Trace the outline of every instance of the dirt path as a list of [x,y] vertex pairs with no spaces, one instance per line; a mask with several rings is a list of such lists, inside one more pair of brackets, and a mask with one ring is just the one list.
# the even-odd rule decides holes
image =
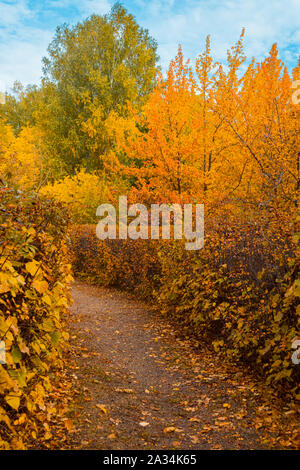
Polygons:
[[[77,281],[73,288],[74,304],[72,308],[72,353],[75,358],[72,374],[74,381],[74,412],[77,418],[70,445],[72,448],[91,449],[259,449],[269,447],[265,437],[272,421],[272,412],[261,398],[261,393],[250,380],[243,377],[239,369],[227,368],[211,354],[189,341],[181,339],[167,323],[151,312],[150,308],[127,294],[114,290],[90,286]],[[276,427],[273,431],[273,438],[276,439]]]

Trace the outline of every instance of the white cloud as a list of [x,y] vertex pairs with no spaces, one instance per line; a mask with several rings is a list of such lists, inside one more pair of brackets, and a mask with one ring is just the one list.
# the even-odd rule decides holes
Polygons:
[[[249,58],[255,56],[257,60],[263,59],[267,54],[273,43],[277,42],[283,59],[290,60],[291,53],[288,49],[293,46],[300,50],[299,37],[300,32],[299,21],[300,0],[274,0],[270,1],[252,0],[201,0],[174,1],[174,6],[166,8],[166,2],[159,2],[165,8],[158,8],[155,16],[153,6],[149,6],[147,11],[147,2],[144,2],[145,13],[143,17],[148,18],[147,26],[153,36],[158,40],[163,66],[167,66],[169,59],[173,56],[176,49],[176,44],[181,43],[185,54],[192,59],[204,49],[206,35],[211,35],[213,53],[216,59],[221,61],[226,58],[226,52],[237,40],[243,27],[246,27],[245,46],[246,53]],[[149,19],[148,11],[152,13]],[[298,55],[294,53],[294,58]]]
[[107,13],[110,9],[110,2],[107,0],[84,0],[78,2],[79,4],[78,8],[79,8],[81,12],[85,15],[95,14],[99,14],[101,15]]
[[49,8],[50,7],[56,9],[60,9],[64,8],[64,9],[72,7],[77,9],[83,16],[87,16],[93,13],[102,15],[108,12],[111,6],[109,0],[51,0],[47,0],[43,3]]
[[7,27],[12,25],[16,25],[20,23],[24,18],[29,18],[33,15],[28,6],[28,2],[25,0],[19,0],[15,1],[0,1],[0,10],[1,26]]
[[46,48],[51,36],[47,40],[43,40],[40,44],[36,44],[25,42],[21,44],[18,41],[2,48],[1,47],[0,60],[1,65],[0,84],[0,90],[6,90],[10,88],[15,80],[21,81],[24,85],[31,83],[38,83],[41,76],[41,59],[45,52]]
[[[253,55],[258,60],[262,60],[267,54],[273,42],[278,42],[280,57],[286,61],[290,68],[296,64],[300,48],[300,35],[299,20],[300,0],[243,0],[171,0],[122,0],[122,4],[137,17],[137,21],[143,26],[149,29],[150,34],[160,43],[158,50],[163,68],[168,66],[170,59],[176,55],[178,43],[182,44],[185,55],[193,60],[204,48],[206,35],[211,34],[212,50],[216,60],[223,61],[226,57],[226,52],[238,39],[242,27],[246,27],[245,46],[246,54],[250,59]],[[14,80],[19,79],[25,84],[38,82],[41,75],[41,57],[45,55],[47,46],[54,34],[54,24],[45,24],[45,11],[49,12],[53,21],[59,24],[66,22],[71,23],[83,19],[93,13],[105,14],[115,0],[46,0],[42,1],[16,0],[0,1],[0,90],[11,86]]]
[[45,30],[30,28],[22,28],[22,39],[18,36],[12,35],[8,41],[2,44],[0,51],[0,62],[1,66],[0,73],[0,90],[6,90],[10,88],[15,80],[21,81],[25,85],[31,83],[38,83],[41,77],[41,60],[46,51],[48,45],[52,37],[52,32]]
[[38,23],[38,16],[42,10],[53,11],[58,18],[58,24],[69,21],[69,19],[59,15],[60,10],[67,10],[72,7],[77,13],[76,21],[82,19],[93,13],[103,14],[109,11],[110,5],[108,0],[47,0],[43,2],[36,2],[35,7],[31,8],[29,0],[11,0],[9,1],[0,1],[0,91],[8,90],[16,80],[20,81],[25,85],[32,83],[39,83],[42,73],[41,59],[46,53],[47,47],[54,34],[54,28],[46,28],[31,26]]
[[28,25],[35,19],[36,11],[30,9],[28,1],[21,0],[15,1],[0,1],[0,81],[0,90],[6,90],[11,87],[14,81],[18,80],[25,84],[39,81],[41,73],[41,58],[46,49],[51,37],[51,32],[44,29],[34,27]]

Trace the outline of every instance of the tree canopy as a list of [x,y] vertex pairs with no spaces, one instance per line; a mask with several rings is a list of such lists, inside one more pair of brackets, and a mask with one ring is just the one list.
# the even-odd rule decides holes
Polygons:
[[77,169],[83,167],[89,171],[102,168],[105,156],[111,149],[114,143],[106,123],[111,121],[111,115],[126,116],[128,102],[139,108],[145,103],[149,94],[155,85],[158,68],[157,44],[147,31],[138,25],[133,16],[117,2],[108,14],[102,16],[93,15],[84,21],[73,26],[63,25],[58,27],[54,37],[48,48],[48,56],[43,58],[43,75],[41,87],[31,86],[24,89],[20,83],[16,82],[11,94],[7,94],[5,104],[1,106],[0,115],[12,127],[17,135],[25,125],[37,126],[44,135],[44,152],[51,156],[56,171],[55,176],[74,174]]
[[74,168],[79,165],[92,169],[101,167],[101,156],[111,147],[105,124],[111,112],[115,112],[121,115],[125,114],[127,100],[139,106],[143,103],[155,84],[158,57],[156,52],[157,46],[156,41],[150,37],[148,31],[140,27],[132,15],[117,3],[108,14],[103,16],[93,15],[85,21],[73,27],[65,25],[58,27],[54,38],[48,48],[48,57],[43,58],[44,68],[43,86],[47,95],[52,95],[49,101],[47,126],[52,126],[52,133],[56,135],[57,153],[61,154],[67,166]]

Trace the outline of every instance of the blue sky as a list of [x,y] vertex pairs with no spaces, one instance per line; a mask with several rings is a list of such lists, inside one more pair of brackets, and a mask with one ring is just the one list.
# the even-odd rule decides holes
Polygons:
[[[248,57],[255,56],[257,60],[263,59],[274,42],[278,43],[280,55],[290,69],[296,65],[300,50],[300,0],[151,0],[124,0],[120,2],[134,15],[141,26],[148,28],[151,35],[158,41],[162,67],[166,68],[170,59],[176,54],[178,43],[182,44],[185,56],[193,59],[203,50],[206,34],[211,35],[213,53],[217,60],[223,61],[226,56],[226,51],[237,39],[243,26],[246,28],[246,52]],[[108,12],[114,1],[106,0],[6,0],[0,2],[0,91],[6,91],[16,79],[25,84],[39,82],[41,74],[41,59],[46,53],[47,46],[53,37],[56,26],[63,23],[73,24],[84,19],[93,13],[102,14]]]

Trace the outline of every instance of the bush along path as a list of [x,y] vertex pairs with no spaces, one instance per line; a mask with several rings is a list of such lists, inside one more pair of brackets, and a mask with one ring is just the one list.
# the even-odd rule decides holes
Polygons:
[[291,449],[296,448],[295,422],[295,410],[273,402],[264,387],[249,376],[240,368],[223,364],[217,357],[193,340],[181,337],[179,332],[152,311],[150,307],[133,298],[128,294],[112,289],[92,286],[77,281],[73,287],[74,304],[71,309],[71,343],[68,375],[73,384],[73,402],[67,427],[69,432],[63,448],[84,449],[264,449],[272,448]]

